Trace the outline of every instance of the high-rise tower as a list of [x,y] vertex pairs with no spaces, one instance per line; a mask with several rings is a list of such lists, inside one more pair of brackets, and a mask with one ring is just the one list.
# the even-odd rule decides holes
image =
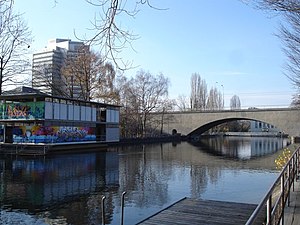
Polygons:
[[[32,76],[32,87],[41,91],[48,94],[56,96],[62,96],[66,88],[65,83],[63,79],[61,74],[61,70],[64,64],[65,60],[69,57],[73,57],[77,54],[80,54],[80,49],[85,48],[89,48],[83,42],[73,41],[69,39],[52,39],[48,41],[48,45],[42,50],[34,54],[33,53]],[[80,96],[80,87],[74,84],[74,89],[72,94],[74,98]]]

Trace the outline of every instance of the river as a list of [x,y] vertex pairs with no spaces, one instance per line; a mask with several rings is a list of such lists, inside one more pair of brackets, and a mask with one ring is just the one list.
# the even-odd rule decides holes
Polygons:
[[287,143],[287,139],[260,137],[251,138],[247,137],[217,137],[204,139],[195,143],[186,142],[143,145],[124,146],[108,148],[106,152],[101,151],[76,154],[58,154],[41,157],[0,156],[0,220],[5,224],[43,225],[48,224],[70,224],[74,225],[91,224],[101,224],[101,198],[105,195],[105,216],[106,224],[116,225],[120,224],[120,208],[122,191],[126,191],[124,212],[125,214],[124,225],[132,225],[142,220],[184,197],[250,203],[258,203],[264,195],[278,174],[274,162],[279,152]]

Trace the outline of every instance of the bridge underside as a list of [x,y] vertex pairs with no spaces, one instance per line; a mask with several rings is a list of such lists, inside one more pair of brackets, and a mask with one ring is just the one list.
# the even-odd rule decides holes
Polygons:
[[[224,119],[211,122],[204,125],[198,128],[187,135],[188,136],[198,136],[204,133],[210,129],[224,123],[229,122],[241,120],[240,118],[232,118],[228,119]],[[251,120],[249,119],[242,119],[245,120]]]

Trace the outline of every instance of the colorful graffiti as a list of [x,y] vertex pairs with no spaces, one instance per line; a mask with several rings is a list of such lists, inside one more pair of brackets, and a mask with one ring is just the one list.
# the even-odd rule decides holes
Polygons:
[[20,143],[54,143],[71,142],[92,141],[96,141],[95,128],[91,127],[69,127],[47,126],[41,126],[37,125],[35,126],[22,126],[14,127],[13,132],[13,141]]
[[26,118],[28,117],[28,113],[30,109],[30,107],[29,106],[25,106],[15,105],[14,108],[10,105],[8,105],[7,108],[7,113],[8,117],[13,118]]
[[44,102],[27,102],[25,103],[7,103],[3,104],[0,108],[0,116],[4,119],[40,119],[44,118],[44,114],[45,106]]

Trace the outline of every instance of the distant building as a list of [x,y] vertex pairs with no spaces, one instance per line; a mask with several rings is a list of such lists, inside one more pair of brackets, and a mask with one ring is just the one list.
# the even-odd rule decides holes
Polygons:
[[2,126],[0,130],[0,142],[9,143],[55,143],[97,141],[102,142],[119,142],[119,106],[101,103],[91,102],[51,96],[29,87],[21,87],[14,90],[4,93],[0,97],[0,123]]
[[250,121],[250,132],[265,132],[277,134],[280,133],[281,130],[280,130],[273,125],[259,121]]
[[[89,47],[82,42],[74,41],[69,40],[71,39],[52,39],[48,41],[48,45],[42,50],[33,54],[32,75],[32,87],[50,95],[55,96],[62,96],[61,91],[65,91],[66,87],[61,75],[61,70],[67,58],[76,56],[79,52],[80,49],[85,48],[89,49]],[[81,93],[80,85],[73,84],[73,98],[79,98]]]

